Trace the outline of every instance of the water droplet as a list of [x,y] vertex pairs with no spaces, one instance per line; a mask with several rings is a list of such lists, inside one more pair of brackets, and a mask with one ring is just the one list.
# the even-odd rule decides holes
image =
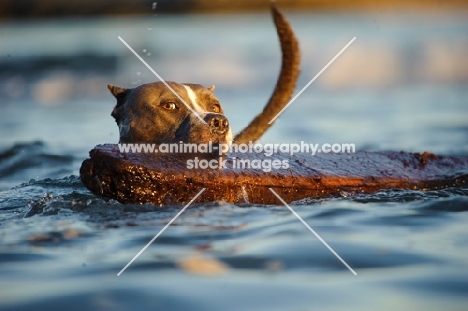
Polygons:
[[145,49],[143,49],[143,53],[146,53],[148,51]]
[[137,75],[140,76],[141,74],[141,72],[137,72]]
[[148,31],[151,31],[153,29],[150,27],[148,27]]
[[152,5],[152,10],[156,10],[157,6],[157,2],[153,2]]
[[150,56],[151,56],[151,53],[149,52],[145,55]]

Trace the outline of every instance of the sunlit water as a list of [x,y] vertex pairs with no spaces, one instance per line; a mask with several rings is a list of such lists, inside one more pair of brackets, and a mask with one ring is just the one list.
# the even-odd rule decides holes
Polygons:
[[[0,154],[0,308],[7,310],[46,309],[82,310],[87,309],[137,310],[153,308],[160,310],[398,310],[464,310],[467,304],[468,274],[468,188],[453,188],[429,192],[390,190],[368,195],[301,201],[291,205],[303,218],[357,273],[356,277],[284,206],[232,205],[222,202],[192,205],[119,277],[117,273],[172,219],[181,207],[157,208],[151,205],[122,204],[90,194],[77,175],[81,163],[95,144],[118,142],[118,130],[110,115],[115,100],[107,93],[106,82],[127,87],[156,80],[116,37],[121,36],[150,63],[159,74],[168,80],[213,84],[235,131],[247,124],[266,102],[275,82],[279,64],[279,53],[272,24],[267,16],[245,16],[156,18],[134,21],[71,21],[10,24],[0,28],[1,51]],[[354,143],[358,150],[399,150],[463,156],[468,155],[468,60],[468,24],[463,15],[448,16],[320,15],[289,15],[300,39],[303,62],[300,89],[353,37],[358,37],[345,53],[289,108],[264,138],[264,142]],[[183,264],[197,257],[218,267],[204,274]],[[59,57],[85,62],[52,64]],[[85,61],[89,55],[99,56],[95,61]],[[34,59],[41,65],[34,69]]]

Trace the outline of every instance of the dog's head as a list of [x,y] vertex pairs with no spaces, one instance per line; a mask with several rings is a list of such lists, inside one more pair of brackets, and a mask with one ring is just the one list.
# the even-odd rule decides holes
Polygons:
[[120,134],[120,143],[154,143],[154,144],[183,142],[188,143],[206,143],[210,142],[224,144],[231,144],[232,134],[227,118],[223,114],[223,110],[218,100],[214,95],[214,86],[209,88],[196,84],[181,84],[173,82],[167,82],[177,96],[165,85],[161,82],[156,82],[129,89],[108,85],[109,90],[117,98],[117,103],[111,114],[115,119],[118,125]]

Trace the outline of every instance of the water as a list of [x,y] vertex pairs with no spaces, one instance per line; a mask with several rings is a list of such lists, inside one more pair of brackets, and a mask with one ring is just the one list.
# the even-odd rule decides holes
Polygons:
[[[192,205],[118,277],[117,273],[174,217],[181,207],[157,208],[151,205],[122,204],[95,196],[84,187],[77,176],[81,163],[93,145],[118,141],[118,132],[110,113],[115,103],[104,85],[111,83],[127,87],[156,79],[116,38],[121,36],[148,61],[159,74],[169,80],[216,84],[216,90],[235,131],[240,130],[265,103],[274,84],[280,57],[273,28],[267,16],[241,15],[229,17],[156,17],[145,20],[79,20],[5,24],[0,34],[0,93],[0,260],[0,310],[50,309],[55,310],[109,309],[214,310],[334,310],[393,309],[464,310],[467,304],[468,275],[467,262],[468,188],[454,188],[424,192],[393,189],[366,195],[317,200],[307,199],[291,204],[297,212],[357,273],[355,277],[285,206],[232,205],[220,202]],[[290,107],[261,141],[265,142],[355,143],[358,150],[398,150],[468,156],[467,64],[468,24],[463,15],[367,15],[289,15],[300,39],[303,61],[300,89],[354,36],[358,38],[347,51]]]

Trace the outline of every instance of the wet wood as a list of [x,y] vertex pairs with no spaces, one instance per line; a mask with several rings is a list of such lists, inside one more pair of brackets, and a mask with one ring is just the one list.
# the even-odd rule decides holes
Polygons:
[[[287,154],[275,154],[271,157],[267,157],[262,154],[228,154],[225,169],[187,169],[187,161],[198,155],[178,154],[166,154],[120,153],[117,145],[98,145],[90,153],[90,158],[84,161],[80,170],[80,175],[83,182],[93,193],[125,203],[151,203],[159,206],[166,205],[182,205],[187,203],[203,188],[207,188],[194,202],[207,202],[221,200],[231,203],[282,204],[268,188],[274,189],[287,203],[307,198],[320,198],[363,193],[370,193],[380,190],[393,188],[426,190],[468,185],[468,158],[438,156],[428,153],[419,154],[399,152],[358,152],[354,154],[300,154],[291,156]],[[234,160],[238,164],[239,159],[257,160],[257,162],[275,159],[288,162],[289,169],[278,169],[266,172],[258,168],[242,169],[233,167]]]

